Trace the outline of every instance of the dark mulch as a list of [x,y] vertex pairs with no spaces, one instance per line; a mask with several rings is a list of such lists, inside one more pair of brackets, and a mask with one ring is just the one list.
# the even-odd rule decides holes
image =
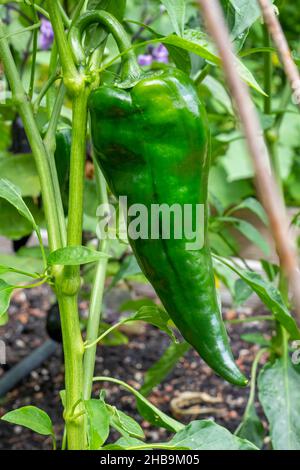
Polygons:
[[[220,397],[220,404],[202,404],[211,408],[208,413],[176,417],[185,422],[195,419],[213,418],[220,424],[233,431],[237,428],[243,414],[250,389],[239,389],[228,384],[214,374],[203,362],[192,349],[180,362],[169,377],[150,394],[150,400],[166,413],[172,414],[171,401],[183,392],[190,391],[206,392],[213,397]],[[0,338],[5,341],[7,348],[7,366],[0,368],[0,378],[5,371],[12,367],[46,340],[45,323],[46,313],[50,305],[51,297],[46,286],[30,291],[18,291],[14,296],[10,311],[10,323],[5,327],[0,329]],[[129,344],[115,347],[100,347],[96,367],[96,375],[107,375],[124,380],[138,389],[143,382],[144,373],[160,356],[169,344],[168,337],[153,327],[147,326],[138,334],[130,334]],[[58,346],[55,354],[50,358],[0,401],[0,416],[12,409],[31,404],[40,407],[48,413],[54,422],[57,435],[61,436],[63,428],[59,392],[63,387],[62,349]],[[51,449],[50,439],[38,435],[26,429],[8,424],[0,421],[0,449]],[[144,427],[148,441],[162,441],[168,437],[167,431],[155,428],[142,421],[137,413],[134,398],[114,384],[100,384],[106,390],[107,401],[136,418]],[[252,324],[229,326],[234,353],[242,370],[249,376],[252,362],[258,347],[240,340],[241,333],[267,330],[267,324]],[[115,321],[117,308],[110,306],[108,310],[108,321]],[[230,318],[237,314],[229,310],[225,315]],[[100,385],[96,383],[95,392],[99,391]],[[82,309],[86,309],[86,303],[82,301]]]

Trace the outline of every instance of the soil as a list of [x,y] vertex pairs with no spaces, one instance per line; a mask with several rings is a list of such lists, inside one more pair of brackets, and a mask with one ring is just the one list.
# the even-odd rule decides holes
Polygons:
[[[233,432],[239,424],[243,415],[249,394],[249,388],[240,389],[225,382],[211,371],[192,349],[179,362],[171,374],[149,395],[149,399],[163,411],[186,423],[195,419],[213,419]],[[45,328],[46,317],[52,298],[47,287],[42,286],[31,291],[16,291],[10,309],[10,321],[7,326],[0,328],[0,338],[6,342],[7,365],[0,368],[0,377],[8,370],[20,361],[47,339]],[[104,346],[99,348],[96,366],[96,374],[114,377],[126,381],[138,390],[142,386],[144,374],[161,355],[171,342],[167,335],[148,325],[126,332],[129,338],[128,344],[114,347]],[[12,390],[0,402],[0,416],[13,409],[30,404],[39,407],[47,412],[53,421],[57,436],[61,436],[63,431],[62,410],[59,393],[63,388],[63,371],[61,346],[59,344],[55,353],[42,366],[35,370]],[[95,384],[94,393],[98,395],[100,388],[106,389],[106,401],[116,406],[140,422],[145,431],[148,442],[160,442],[170,437],[167,431],[153,427],[141,419],[136,411],[134,398],[114,384]],[[245,323],[236,325],[228,325],[234,354],[241,369],[249,376],[252,362],[259,347],[241,340],[241,334],[259,332],[268,334],[268,325],[264,323]],[[0,421],[0,449],[12,449],[16,450],[27,449],[51,449],[51,443],[49,438],[35,434],[29,430]],[[184,416],[176,414],[172,405],[174,398],[180,398],[183,392],[204,392],[209,395],[204,397],[207,403],[201,403]],[[116,289],[106,301],[106,322],[114,323],[118,317],[116,304],[128,294]],[[224,317],[230,320],[238,316],[264,313],[261,306],[259,311],[230,309],[224,312]],[[81,309],[84,314],[87,310],[87,301],[81,301]],[[257,410],[266,426],[262,411],[257,403]],[[114,440],[119,436],[113,433],[109,439]],[[218,403],[211,403],[215,397],[219,398]]]

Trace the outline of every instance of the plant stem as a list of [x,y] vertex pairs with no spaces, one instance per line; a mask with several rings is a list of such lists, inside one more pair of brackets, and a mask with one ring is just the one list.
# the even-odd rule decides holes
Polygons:
[[[56,41],[54,40],[51,51],[49,69],[49,78],[56,74],[57,74],[58,57],[58,53],[56,43]],[[46,103],[48,118],[50,119],[55,100],[56,95],[55,88],[51,86],[48,91],[46,95]]]
[[73,59],[73,54],[70,46],[68,42],[67,36],[65,31],[58,0],[48,0],[47,4],[50,17],[55,36],[56,43],[58,50],[62,66],[64,79],[65,84],[68,90],[73,94],[77,94],[82,88],[84,84],[84,77],[78,72]]
[[[276,180],[282,196],[283,198],[283,190],[281,177],[279,160],[278,151],[278,135],[273,127],[272,129],[267,129],[264,134],[269,153],[274,174]],[[264,113],[269,116],[272,112],[272,80],[273,74],[272,55],[268,52],[264,54],[264,91],[266,92],[267,96],[264,97]],[[268,48],[271,44],[270,34],[266,25],[263,25],[264,46]]]
[[68,221],[68,246],[74,246],[81,245],[82,241],[83,202],[84,181],[84,177],[86,153],[86,140],[87,118],[87,100],[90,91],[84,88],[81,93],[74,97],[73,102],[72,138],[70,176],[69,216]]
[[56,146],[56,134],[58,122],[61,114],[61,109],[63,105],[65,96],[65,86],[61,82],[54,104],[50,119],[48,128],[46,134],[44,138],[44,142],[46,146],[49,150],[49,152],[54,153]]
[[[30,83],[28,95],[29,95],[29,99],[32,100],[34,89],[35,77],[36,65],[36,61],[38,45],[38,30],[34,30],[33,35],[33,44],[32,59],[31,70]],[[33,14],[35,23],[38,23],[39,19],[35,9],[32,7]]]
[[[264,55],[264,91],[268,95],[264,97],[264,114],[271,114],[272,110],[272,78],[273,72],[272,59],[272,55],[267,51]],[[268,48],[271,46],[270,36],[267,28],[264,24],[263,28],[264,38],[264,46]]]
[[62,78],[59,74],[55,73],[54,72],[44,84],[41,89],[41,90],[38,95],[34,102],[34,111],[36,115],[37,113],[39,108],[42,100],[47,93],[51,87],[57,80]]
[[[101,335],[93,340],[89,339],[88,338],[84,344],[84,347],[87,352],[88,351],[91,349],[97,348],[96,347],[98,343],[99,343],[108,335],[113,331],[118,328],[129,320],[126,318],[123,319],[113,325],[109,328]],[[96,333],[98,331],[97,329]]]
[[81,450],[85,449],[86,439],[84,428],[84,421],[83,417],[73,418],[73,413],[74,405],[80,402],[82,395],[83,369],[82,367],[83,349],[83,344],[81,334],[79,321],[77,295],[67,295],[59,290],[64,284],[64,279],[57,279],[57,298],[59,305],[63,339],[63,345],[65,360],[65,377],[66,405],[64,417],[66,422],[68,450]]
[[17,69],[7,41],[3,36],[5,32],[0,19],[0,56],[4,66],[7,79],[10,85],[13,97],[18,107],[32,151],[41,183],[42,194],[47,224],[50,250],[54,250],[61,248],[64,228],[60,224],[61,219],[59,213],[60,207],[57,203],[57,196],[53,184],[52,177],[49,165],[47,149],[45,147],[35,121],[33,111],[30,103],[26,95]]
[[[65,358],[66,406],[66,420],[68,449],[84,449],[86,444],[86,434],[85,430],[86,422],[84,416],[69,419],[73,414],[73,407],[82,399],[83,381],[83,358],[84,350],[79,321],[78,302],[78,294],[80,287],[80,268],[71,266],[63,269],[61,279],[57,280],[58,289],[61,293],[58,298],[62,322],[63,341]],[[70,183],[69,211],[68,218],[67,245],[72,246],[81,245],[82,241],[83,197],[86,149],[87,107],[87,99],[89,90],[83,89],[81,93],[73,97],[72,145],[71,152]]]
[[[97,267],[91,295],[89,316],[88,321],[86,337],[86,343],[92,343],[97,339],[98,334],[102,311],[103,296],[105,284],[107,264],[108,260],[104,258],[99,261]],[[83,396],[84,400],[88,400],[91,397],[94,371],[95,367],[95,360],[97,347],[97,343],[85,350],[84,357],[84,368],[83,391]],[[99,195],[98,198],[100,204],[108,204],[108,199],[105,180],[95,161],[96,182]],[[105,253],[108,253],[108,240],[104,239],[99,244],[99,250]]]
[[249,396],[247,404],[242,421],[238,427],[235,432],[235,435],[239,435],[238,434],[244,423],[251,411],[251,407],[253,406],[255,398],[256,382],[257,372],[258,366],[262,356],[269,351],[268,350],[267,348],[262,348],[264,349],[259,350],[253,362],[251,370],[251,383]]
[[267,352],[268,352],[268,348],[264,348],[260,350],[259,350],[253,362],[251,370],[251,382],[249,398],[246,410],[246,413],[248,409],[249,409],[255,398],[256,379],[257,373],[257,369],[262,356]]

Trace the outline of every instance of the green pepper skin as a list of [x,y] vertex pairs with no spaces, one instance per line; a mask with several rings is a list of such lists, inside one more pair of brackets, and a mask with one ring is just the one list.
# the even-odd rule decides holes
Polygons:
[[69,183],[70,159],[71,157],[71,147],[72,131],[71,127],[62,127],[57,130],[56,135],[56,148],[54,156],[61,193],[65,212],[68,207]]
[[[102,86],[92,93],[89,101],[92,137],[96,158],[113,193],[117,196],[128,196],[128,207],[134,204],[144,204],[149,210],[152,204],[180,204],[205,205],[205,242],[202,248],[192,252],[186,249],[187,239],[150,239],[128,239],[143,272],[153,286],[166,310],[186,340],[193,346],[208,365],[229,382],[244,387],[248,382],[234,362],[217,298],[211,256],[208,244],[207,213],[207,190],[209,165],[208,146],[208,127],[204,110],[191,80],[182,71],[171,69],[149,77],[143,78],[129,91],[112,86]],[[133,217],[128,217],[128,224],[132,221]]]

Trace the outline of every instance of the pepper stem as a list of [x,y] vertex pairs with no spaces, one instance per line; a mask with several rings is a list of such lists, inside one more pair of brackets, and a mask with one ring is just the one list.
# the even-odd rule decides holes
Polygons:
[[101,24],[108,32],[112,34],[116,42],[121,53],[125,53],[122,59],[122,72],[121,76],[122,80],[133,80],[138,79],[141,75],[141,70],[137,62],[135,54],[131,47],[131,43],[127,34],[124,28],[118,20],[114,16],[107,12],[102,10],[87,12],[78,19],[70,31],[69,39],[74,56],[74,58],[78,65],[84,65],[86,58],[83,46],[83,35],[87,28],[94,24]]

